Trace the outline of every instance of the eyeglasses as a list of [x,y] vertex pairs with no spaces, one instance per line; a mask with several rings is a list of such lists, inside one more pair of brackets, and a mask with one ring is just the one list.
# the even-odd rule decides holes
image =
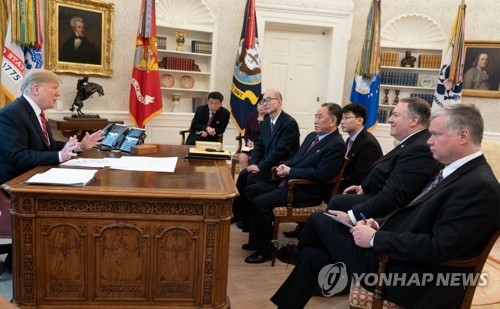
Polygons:
[[263,99],[257,104],[264,105],[265,103],[269,104],[272,100],[279,100],[279,98],[268,97]]
[[352,118],[358,118],[355,116],[344,116],[340,119],[343,121],[345,121]]

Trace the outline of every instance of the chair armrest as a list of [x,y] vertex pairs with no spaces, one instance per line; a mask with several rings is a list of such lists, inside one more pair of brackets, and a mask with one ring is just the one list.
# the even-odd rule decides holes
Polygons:
[[243,146],[244,137],[240,132],[239,135],[234,138],[238,141],[238,149],[237,147],[236,153],[241,153],[242,146]]
[[186,138],[185,134],[190,133],[190,129],[186,129],[188,130],[180,130],[179,133],[181,136],[181,145],[184,145],[186,140]]

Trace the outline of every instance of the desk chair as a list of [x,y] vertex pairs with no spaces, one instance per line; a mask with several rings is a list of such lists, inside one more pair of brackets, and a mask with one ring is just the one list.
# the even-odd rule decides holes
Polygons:
[[[0,189],[0,239],[0,255],[10,253],[12,249],[12,236],[11,225],[10,210],[11,206],[9,197],[5,191]],[[3,263],[0,268],[0,274],[3,273]]]
[[[349,300],[351,309],[362,309],[366,308],[379,309],[386,308],[390,309],[403,308],[392,302],[383,299],[384,280],[380,280],[377,285],[374,293],[368,291],[359,283],[353,279],[352,281]],[[492,235],[489,242],[482,251],[478,255],[474,257],[451,260],[437,264],[439,265],[457,267],[466,267],[473,268],[473,274],[480,274],[491,250],[500,235],[500,229],[497,229]],[[470,309],[478,280],[473,284],[466,286],[460,309]],[[385,274],[388,264],[391,260],[412,261],[397,256],[384,254],[379,256],[378,278],[381,274]]]
[[236,138],[235,138],[238,142],[238,147],[236,151],[232,156],[231,159],[231,173],[233,177],[233,181],[236,177],[236,165],[239,164],[239,155],[240,155],[243,144],[244,138],[242,134],[240,132]]
[[[274,218],[272,239],[276,240],[278,238],[279,224],[285,222],[306,222],[311,214],[318,211],[325,211],[327,208],[327,203],[323,202],[317,205],[306,207],[293,207],[293,191],[296,185],[313,184],[323,184],[325,183],[304,179],[290,179],[287,183],[288,187],[287,200],[287,205],[274,208],[273,210]],[[331,196],[338,194],[340,183],[349,160],[346,158],[338,174],[332,179],[327,182],[328,183],[334,184],[333,188],[331,192]],[[273,175],[276,168],[274,166],[273,171]],[[274,260],[273,265],[274,267]]]
[[[178,133],[181,135],[181,145],[185,145],[186,138],[186,134],[190,135],[189,134],[190,132],[189,128],[188,130],[182,130]],[[218,142],[220,142],[222,146],[223,140],[223,134],[220,134],[216,137],[218,137]]]

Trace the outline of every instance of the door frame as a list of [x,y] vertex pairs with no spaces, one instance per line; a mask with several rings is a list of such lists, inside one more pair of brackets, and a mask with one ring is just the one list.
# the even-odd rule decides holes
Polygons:
[[266,29],[271,26],[275,29],[277,24],[301,26],[314,27],[318,27],[324,29],[327,39],[326,48],[327,48],[324,80],[326,85],[333,85],[330,87],[326,87],[324,94],[326,99],[325,102],[334,102],[341,105],[344,86],[347,57],[348,44],[350,39],[352,26],[353,16],[353,12],[341,11],[312,9],[281,6],[257,3],[256,7],[257,21],[259,32],[259,42],[261,51],[265,48],[263,43],[265,37]]

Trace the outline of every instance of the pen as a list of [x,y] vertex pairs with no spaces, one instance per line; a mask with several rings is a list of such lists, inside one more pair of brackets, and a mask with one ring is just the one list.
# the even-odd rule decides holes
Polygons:
[[360,213],[359,213],[365,224],[367,224],[367,220],[365,216],[361,211]]

